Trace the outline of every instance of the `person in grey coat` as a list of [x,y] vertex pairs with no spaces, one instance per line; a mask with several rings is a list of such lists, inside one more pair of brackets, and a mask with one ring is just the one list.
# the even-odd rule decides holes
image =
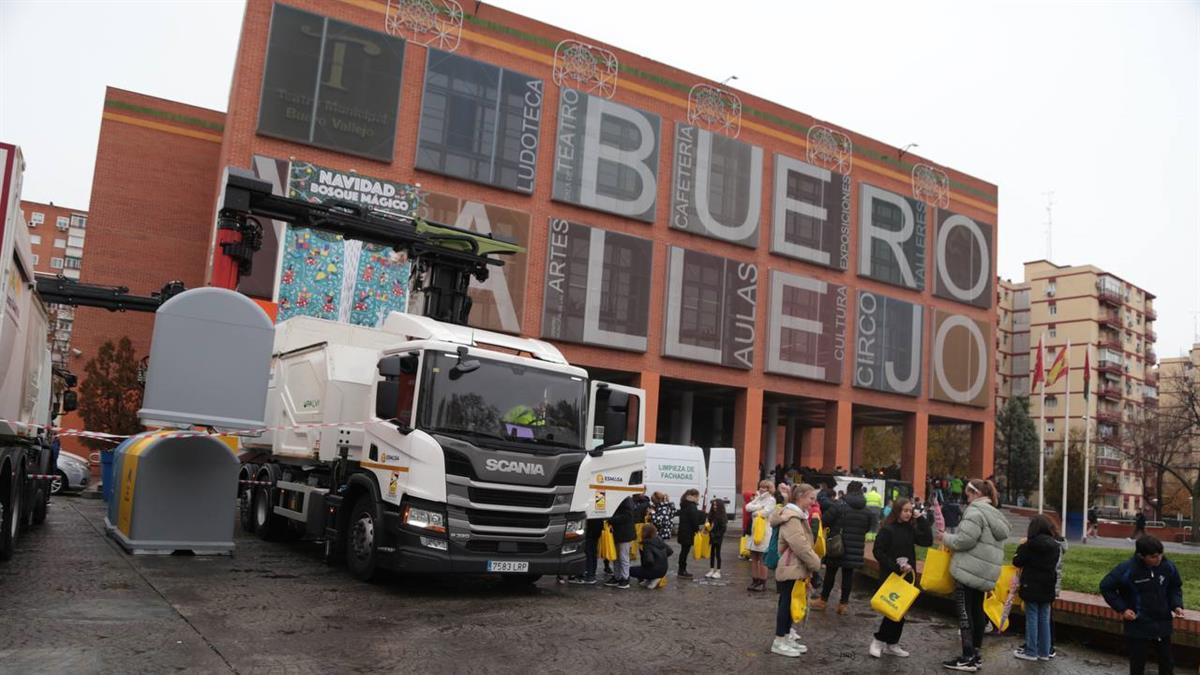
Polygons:
[[996,489],[990,480],[974,479],[967,483],[965,493],[968,503],[956,532],[944,534],[943,543],[952,553],[950,572],[956,583],[955,600],[958,611],[962,656],[943,662],[943,667],[955,671],[976,672],[981,663],[980,651],[986,619],[983,609],[984,594],[994,589],[1005,559],[1004,544],[1010,533],[1011,527],[1007,519],[994,505],[998,500]]

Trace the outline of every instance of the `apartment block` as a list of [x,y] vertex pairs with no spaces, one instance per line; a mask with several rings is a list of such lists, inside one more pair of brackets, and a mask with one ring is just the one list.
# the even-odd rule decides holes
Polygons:
[[[1070,374],[1045,390],[1045,453],[1055,455],[1068,437],[1068,429],[1083,432],[1085,405],[1093,426],[1093,450],[1102,485],[1094,503],[1107,513],[1135,514],[1151,496],[1142,475],[1121,454],[1122,426],[1143,407],[1158,404],[1154,321],[1158,318],[1153,304],[1154,294],[1093,265],[1061,266],[1042,260],[1026,263],[1023,283],[1001,281],[998,285],[998,406],[1010,396],[1029,395],[1031,415],[1038,421],[1043,413],[1040,392],[1028,390],[1039,339],[1045,338],[1045,364],[1048,369],[1060,352],[1069,347]],[[1092,374],[1089,398],[1083,398],[1085,351],[1091,349]]]
[[[53,203],[21,201],[21,214],[29,229],[35,273],[54,276],[61,275],[71,279],[79,279],[83,265],[88,219],[87,211],[58,206]],[[53,358],[56,365],[66,368],[68,364],[76,308],[63,305],[50,305],[50,336]]]

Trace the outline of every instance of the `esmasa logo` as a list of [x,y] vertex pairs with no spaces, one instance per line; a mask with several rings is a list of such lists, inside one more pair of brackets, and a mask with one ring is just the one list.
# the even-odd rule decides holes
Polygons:
[[490,458],[485,461],[485,468],[490,471],[510,473],[520,473],[533,476],[545,476],[545,471],[544,466],[538,463],[530,462],[522,462]]

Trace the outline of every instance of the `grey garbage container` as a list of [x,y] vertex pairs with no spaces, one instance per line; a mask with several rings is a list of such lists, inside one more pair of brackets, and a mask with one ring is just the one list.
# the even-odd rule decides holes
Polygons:
[[204,435],[184,435],[168,431],[151,431],[131,439],[116,451],[113,462],[114,491],[106,519],[107,530],[125,549],[136,554],[170,554],[180,550],[198,554],[227,554],[232,552],[239,462],[231,447],[216,437]]

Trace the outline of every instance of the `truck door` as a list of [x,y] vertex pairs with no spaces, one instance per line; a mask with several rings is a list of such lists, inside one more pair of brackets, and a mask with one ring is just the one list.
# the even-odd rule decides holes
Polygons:
[[[641,389],[594,381],[590,385],[586,433],[590,450],[581,465],[574,495],[572,510],[585,512],[588,518],[606,518],[611,516],[620,502],[627,496],[644,491],[645,458],[644,433],[645,391]],[[613,428],[614,423],[620,424],[620,428]]]

